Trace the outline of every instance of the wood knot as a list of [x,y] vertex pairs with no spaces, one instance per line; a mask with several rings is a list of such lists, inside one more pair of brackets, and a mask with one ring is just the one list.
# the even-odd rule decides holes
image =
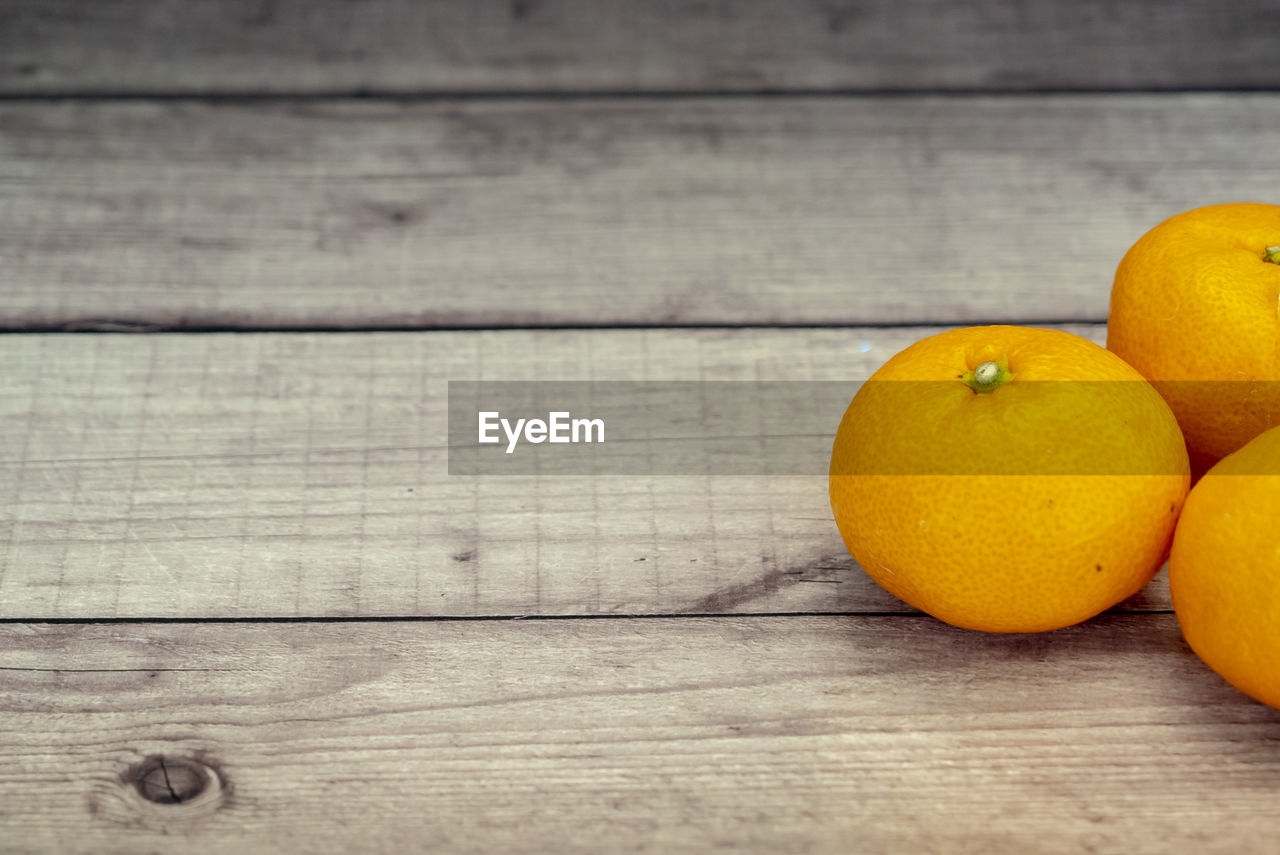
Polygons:
[[222,789],[219,775],[213,768],[198,760],[188,757],[165,755],[152,755],[131,767],[125,775],[125,780],[131,783],[145,801],[160,805],[179,805],[198,801],[205,802],[218,800]]
[[207,768],[182,758],[167,758],[160,756],[145,760],[134,773],[134,786],[145,799],[160,804],[173,804],[189,801],[207,789],[210,777]]
[[187,831],[200,825],[231,805],[233,787],[216,761],[204,749],[195,747],[188,749],[156,745],[159,750],[147,754],[133,753],[135,761],[121,769],[117,776],[96,781],[87,796],[87,809],[95,818],[133,829],[143,828],[167,834]]

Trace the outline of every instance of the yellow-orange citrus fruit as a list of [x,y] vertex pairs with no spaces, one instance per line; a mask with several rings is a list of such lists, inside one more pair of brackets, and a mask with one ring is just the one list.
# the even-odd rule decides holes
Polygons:
[[1118,357],[1086,339],[1060,331],[1007,326],[956,329],[921,340],[894,356],[861,386],[846,411],[834,441],[829,484],[832,510],[847,548],[874,580],[903,601],[956,626],[996,632],[1026,632],[1056,629],[1086,620],[1140,590],[1160,568],[1190,483],[1184,441],[1172,413],[1154,389]]
[[1169,579],[1175,610],[1186,640],[1199,657],[1234,686],[1259,701],[1280,709],[1280,427],[1268,430],[1211,468],[1191,492],[1176,531],[1170,562]]
[[1166,220],[1140,238],[1127,252],[1117,270],[1111,297],[1107,346],[1148,378],[1168,401],[1182,427],[1195,468],[1200,472],[1280,420],[1280,302],[1280,206],[1248,203],[1210,206],[1189,211]]

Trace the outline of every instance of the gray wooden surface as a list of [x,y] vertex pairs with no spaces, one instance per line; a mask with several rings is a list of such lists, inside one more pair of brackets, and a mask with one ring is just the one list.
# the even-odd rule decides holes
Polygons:
[[1126,247],[1159,220],[1199,204],[1280,198],[1277,2],[720,2],[529,0],[478,3],[0,0],[0,328],[0,518],[0,853],[543,852],[1263,852],[1275,848],[1280,713],[1247,700],[1202,665],[1180,639],[1163,573],[1140,595],[1081,627],[1029,637],[957,631],[910,610],[870,583],[840,545],[821,477],[520,478],[447,474],[446,383],[468,379],[859,380],[908,342],[948,326],[999,321],[1055,323],[1101,342],[1111,275]]
[[[827,617],[270,624],[0,625],[0,717],[11,736],[0,742],[0,848],[10,852],[111,853],[166,851],[186,844],[208,853],[400,851],[911,852],[1269,852],[1280,829],[1274,794],[1280,771],[1280,713],[1249,701],[1203,667],[1184,645],[1171,615],[1111,616],[1048,636],[994,636],[957,630],[923,617]],[[134,782],[153,756],[165,756],[183,803],[158,804],[142,798]],[[183,784],[188,762],[212,771],[204,790]]]
[[483,0],[476,2],[249,0],[191,4],[176,0],[58,0],[6,0],[0,4],[0,93],[156,93],[505,92],[853,89],[1078,89],[1275,87],[1280,81],[1274,21],[1280,8],[1276,1],[1144,0],[930,2],[926,0],[698,0]]
[[802,99],[729,101],[674,100],[516,103],[266,102],[0,103],[0,254],[6,259],[3,323],[16,327],[143,325],[247,327],[937,323],[1104,320],[1114,268],[1131,242],[1164,217],[1203,203],[1280,198],[1280,96],[1236,95]]

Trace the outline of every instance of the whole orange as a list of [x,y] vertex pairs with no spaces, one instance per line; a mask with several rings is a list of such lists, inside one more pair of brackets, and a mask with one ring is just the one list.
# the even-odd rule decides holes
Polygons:
[[1083,621],[1138,591],[1153,577],[1164,560],[1189,483],[1186,449],[1172,412],[1152,387],[1117,356],[1083,338],[1060,331],[1007,326],[956,329],[918,341],[890,359],[861,386],[846,411],[834,441],[829,484],[832,509],[844,543],[870,577],[903,601],[956,626],[996,632],[1049,631]]
[[1169,578],[1175,611],[1186,640],[1203,660],[1235,687],[1258,700],[1280,709],[1280,472],[1280,427],[1268,430],[1214,466],[1192,489],[1176,531],[1170,562]]
[[1130,248],[1118,266],[1112,291],[1107,346],[1154,383],[1176,414],[1199,472],[1280,420],[1280,302],[1280,206],[1249,203],[1203,207],[1174,216],[1149,231]]

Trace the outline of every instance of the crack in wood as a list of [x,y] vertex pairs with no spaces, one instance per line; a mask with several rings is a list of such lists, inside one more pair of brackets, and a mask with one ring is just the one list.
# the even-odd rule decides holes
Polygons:
[[160,673],[165,672],[188,673],[236,672],[240,669],[220,668],[62,668],[38,667],[0,666],[0,671],[21,672],[68,673]]
[[167,767],[163,758],[159,758],[159,766],[162,773],[165,785],[174,803],[181,803],[183,799],[174,789],[170,780]]
[[818,571],[833,572],[845,570],[846,567],[833,566],[831,556],[825,556],[813,564],[797,569],[778,569],[772,570],[749,582],[723,587],[695,602],[688,611],[695,613],[706,613],[729,612],[749,602],[769,597],[786,587],[803,582],[816,582],[840,585],[843,580],[804,578],[809,574]]

